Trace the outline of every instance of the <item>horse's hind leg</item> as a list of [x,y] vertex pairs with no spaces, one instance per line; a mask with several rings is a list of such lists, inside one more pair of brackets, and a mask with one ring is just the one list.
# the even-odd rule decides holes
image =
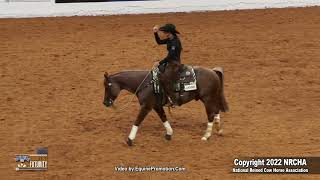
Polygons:
[[165,139],[170,140],[171,140],[171,139],[173,132],[173,131],[169,122],[167,119],[165,112],[162,106],[161,108],[160,106],[158,107],[154,107],[154,109],[160,118],[163,123],[164,126],[166,130]]
[[139,126],[145,118],[147,114],[151,111],[151,108],[145,106],[141,106],[141,108],[139,112],[138,116],[132,127],[131,131],[128,138],[127,144],[130,146],[134,145],[133,144],[133,140],[135,139],[138,129]]
[[212,133],[212,129],[214,124],[215,124],[215,127],[219,135],[219,132],[222,133],[219,110],[218,111],[216,107],[210,103],[204,103],[206,108],[207,117],[208,119],[207,128],[204,135],[201,139],[202,140],[206,141],[207,139],[211,137]]
[[216,131],[217,129],[217,134],[221,136],[223,132],[222,126],[220,118],[220,114],[218,112],[216,115],[215,113],[214,119],[214,123]]

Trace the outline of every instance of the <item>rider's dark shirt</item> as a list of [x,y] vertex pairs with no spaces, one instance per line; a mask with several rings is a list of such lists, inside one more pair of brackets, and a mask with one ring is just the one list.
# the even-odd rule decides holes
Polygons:
[[182,48],[180,40],[178,36],[174,34],[172,38],[170,38],[162,40],[159,37],[158,33],[154,33],[155,38],[156,42],[160,45],[161,44],[167,44],[168,55],[162,60],[158,63],[161,64],[167,63],[171,61],[177,61],[180,65],[180,56]]

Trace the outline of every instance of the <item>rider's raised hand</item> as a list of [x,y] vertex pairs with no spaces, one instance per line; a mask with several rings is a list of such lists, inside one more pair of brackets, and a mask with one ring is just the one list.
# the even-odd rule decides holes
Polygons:
[[159,31],[159,26],[157,25],[153,27],[153,32],[155,33]]

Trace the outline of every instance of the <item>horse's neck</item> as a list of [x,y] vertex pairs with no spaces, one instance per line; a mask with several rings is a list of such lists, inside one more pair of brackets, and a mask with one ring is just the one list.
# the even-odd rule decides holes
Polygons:
[[138,87],[142,82],[148,73],[148,71],[124,71],[119,73],[118,73],[113,76],[112,79],[119,85],[121,90],[125,89],[126,90],[134,94]]

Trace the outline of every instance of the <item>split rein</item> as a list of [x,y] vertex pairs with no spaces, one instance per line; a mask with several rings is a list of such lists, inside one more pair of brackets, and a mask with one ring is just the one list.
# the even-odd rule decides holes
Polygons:
[[[142,88],[141,87],[149,75],[150,75],[151,71],[150,70],[141,82],[136,90],[132,95],[131,93],[131,98],[124,106],[119,109],[118,109],[113,105],[110,107],[114,107],[112,108],[117,109],[118,112],[123,110],[126,109],[133,100],[134,98],[134,96],[136,96],[138,92],[142,90],[144,88],[148,87],[149,86],[153,83],[153,80],[150,80],[152,81],[148,83]],[[117,112],[112,112],[114,113],[111,115],[111,119],[116,113]],[[152,68],[156,66],[157,62],[156,64],[155,62]]]

